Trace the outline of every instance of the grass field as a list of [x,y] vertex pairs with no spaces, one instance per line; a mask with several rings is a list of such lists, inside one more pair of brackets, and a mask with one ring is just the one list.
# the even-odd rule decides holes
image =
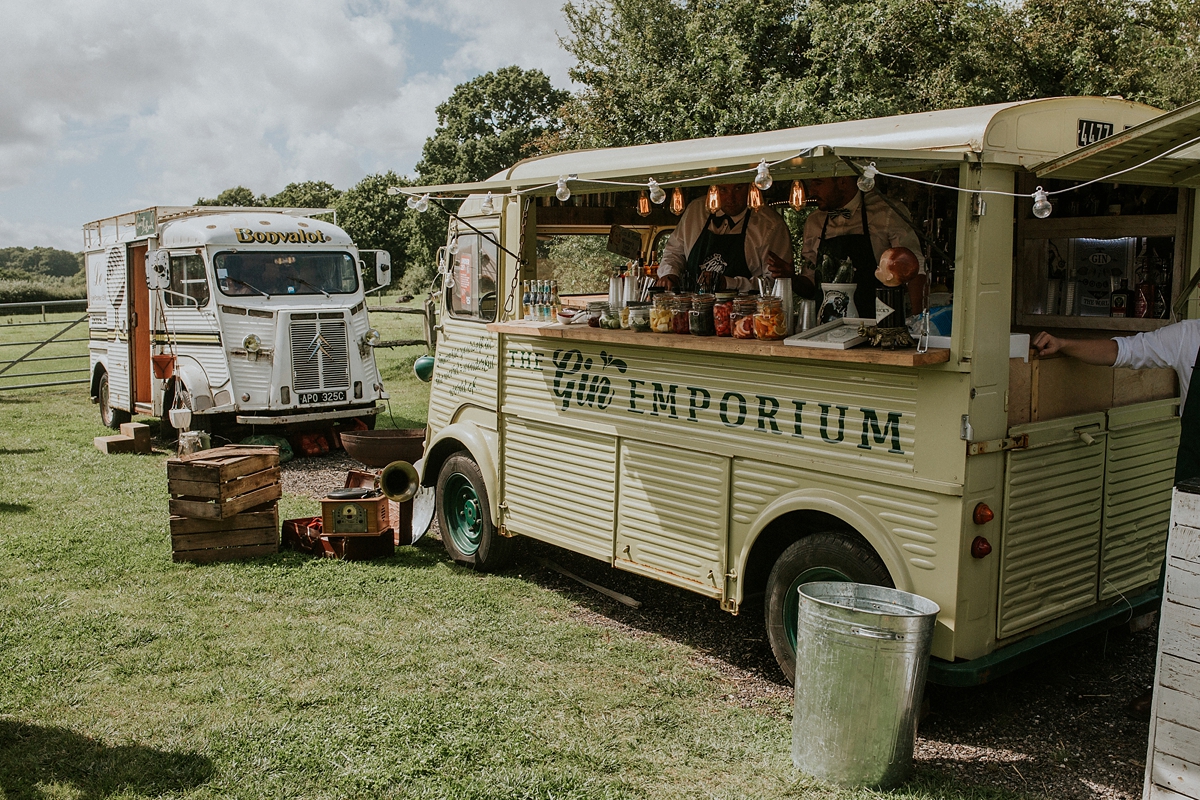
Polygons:
[[[782,703],[746,708],[729,701],[721,674],[690,657],[688,645],[657,635],[635,636],[586,624],[571,599],[521,576],[526,563],[501,576],[479,575],[451,565],[434,539],[382,561],[349,564],[288,553],[247,562],[196,566],[171,563],[164,456],[101,456],[90,438],[105,433],[83,387],[0,393],[0,797],[6,798],[584,798],[887,797],[949,800],[1009,796],[981,790],[960,790],[938,772],[922,772],[911,786],[885,795],[828,788],[797,774],[790,765],[790,710]],[[380,423],[404,427],[423,420],[427,387],[408,376],[420,347],[380,355],[393,406]],[[403,335],[416,318],[373,317],[387,339]],[[283,517],[315,512],[308,498],[284,497]]]

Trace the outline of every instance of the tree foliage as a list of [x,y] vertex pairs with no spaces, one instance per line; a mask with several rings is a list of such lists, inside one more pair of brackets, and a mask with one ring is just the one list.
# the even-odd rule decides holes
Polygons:
[[539,70],[524,70],[516,66],[509,66],[480,76],[456,87],[448,99],[436,108],[438,125],[433,136],[425,142],[422,159],[415,167],[423,182],[434,184],[483,180],[524,158],[539,153],[543,142],[561,129],[559,110],[570,96],[567,92],[554,89],[545,73]]
[[272,207],[293,208],[333,208],[343,193],[326,181],[306,181],[291,183],[286,186],[277,194],[267,199],[264,204]]
[[842,120],[1062,95],[1116,94],[1169,109],[1200,97],[1200,0],[960,0],[575,0],[565,8],[570,32],[563,44],[578,60],[571,77],[584,88],[565,107],[566,138],[573,146],[606,146],[739,133]]
[[200,206],[218,206],[257,207],[267,205],[267,198],[265,194],[256,197],[252,191],[241,185],[220,192],[216,198],[198,198],[195,205]]
[[21,247],[0,248],[0,277],[9,278],[70,277],[81,273],[83,265],[82,254],[46,247],[25,248]]

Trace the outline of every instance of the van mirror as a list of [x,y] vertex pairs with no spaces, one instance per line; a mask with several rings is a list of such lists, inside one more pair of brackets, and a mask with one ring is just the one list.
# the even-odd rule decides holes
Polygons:
[[170,284],[169,253],[164,249],[156,249],[146,258],[146,279],[148,288],[153,291],[167,288]]
[[374,250],[375,256],[376,282],[378,286],[389,286],[392,281],[390,252],[383,250]]

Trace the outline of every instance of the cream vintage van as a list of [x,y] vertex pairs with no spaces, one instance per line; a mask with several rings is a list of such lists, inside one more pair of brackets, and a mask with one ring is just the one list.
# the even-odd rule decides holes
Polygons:
[[[1200,107],[1167,112],[1115,98],[1060,98],[681,142],[558,154],[524,161],[485,182],[415,189],[436,198],[466,198],[449,228],[425,457],[417,466],[423,486],[435,488],[443,541],[454,558],[484,570],[502,567],[515,536],[538,539],[710,597],[732,614],[763,605],[771,645],[784,672],[793,675],[797,585],[818,578],[889,584],[939,603],[931,679],[957,685],[976,684],[1105,625],[1118,624],[1156,608],[1178,431],[1178,393],[1173,373],[1089,367],[1064,358],[1029,359],[1027,335],[1045,329],[1091,335],[1122,335],[1163,326],[1188,291],[1200,265],[1195,188],[1200,182]],[[614,224],[638,232],[648,261],[678,219],[666,204],[636,211],[650,180],[690,200],[714,183],[751,180],[765,160],[775,181],[764,201],[785,204],[793,179],[852,174],[873,162],[881,173],[876,189],[907,205],[924,240],[942,336],[913,349],[829,349],[770,342],[601,329],[520,319],[522,281],[553,277],[538,245],[572,236],[607,237]],[[1147,317],[1111,316],[1120,276],[1133,288],[1152,286]],[[1048,218],[1031,213],[1037,187],[1051,191]]]

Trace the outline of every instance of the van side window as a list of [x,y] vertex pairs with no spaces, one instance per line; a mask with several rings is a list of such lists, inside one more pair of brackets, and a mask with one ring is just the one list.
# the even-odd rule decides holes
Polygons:
[[208,282],[202,256],[198,255],[171,255],[170,260],[170,285],[165,293],[166,305],[174,307],[205,307],[208,303],[210,295]]
[[499,253],[497,245],[488,238],[473,234],[458,236],[458,251],[450,256],[450,266],[447,284],[447,306],[452,316],[487,322],[495,321],[497,313],[497,284]]

